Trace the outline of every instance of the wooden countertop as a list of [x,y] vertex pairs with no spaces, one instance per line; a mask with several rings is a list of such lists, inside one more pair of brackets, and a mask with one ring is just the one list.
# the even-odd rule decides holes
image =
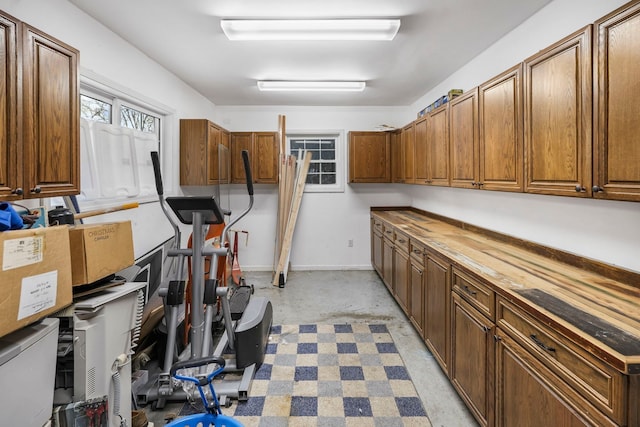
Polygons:
[[[464,268],[492,285],[496,293],[505,297],[573,340],[623,373],[640,375],[640,274],[626,271],[620,275],[604,275],[576,265],[572,265],[530,250],[495,237],[497,233],[473,231],[420,211],[408,208],[393,210],[386,208],[372,208],[372,214],[445,257],[453,264]],[[617,280],[618,276],[624,277],[625,281]]]

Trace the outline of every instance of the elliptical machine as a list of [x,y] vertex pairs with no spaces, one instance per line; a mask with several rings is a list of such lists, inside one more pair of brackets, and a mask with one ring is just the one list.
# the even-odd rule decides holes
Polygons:
[[[263,297],[256,297],[243,286],[238,292],[219,283],[218,266],[220,258],[229,256],[228,234],[230,229],[253,208],[253,185],[248,153],[243,149],[242,154],[249,197],[249,205],[239,216],[225,226],[220,236],[220,247],[206,246],[204,239],[207,225],[223,224],[225,215],[230,216],[231,212],[222,210],[214,197],[186,196],[164,198],[158,153],[151,154],[160,206],[174,229],[176,248],[168,251],[167,256],[176,257],[178,262],[177,277],[161,287],[159,294],[164,299],[167,336],[163,367],[155,380],[149,381],[137,396],[139,403],[144,404],[151,402],[153,410],[163,408],[167,400],[176,401],[186,400],[186,394],[172,379],[170,374],[176,353],[176,339],[180,307],[184,301],[186,282],[183,277],[185,258],[190,257],[192,269],[191,292],[191,319],[190,342],[187,347],[178,357],[179,362],[214,357],[225,357],[225,371],[239,374],[240,379],[224,380],[215,387],[221,405],[229,406],[231,399],[246,400],[250,386],[256,371],[263,362],[273,317],[273,311],[270,301]],[[192,248],[180,248],[181,240],[180,228],[166,209],[165,201],[181,223],[192,225]],[[224,323],[224,332],[213,349],[213,324],[216,317]],[[211,257],[208,278],[205,278],[205,257]]]

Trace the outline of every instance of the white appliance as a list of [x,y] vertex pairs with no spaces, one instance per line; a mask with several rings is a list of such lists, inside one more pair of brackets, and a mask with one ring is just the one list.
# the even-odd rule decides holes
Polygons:
[[41,322],[33,324],[0,338],[0,381],[3,391],[0,400],[0,412],[1,416],[0,425],[7,426],[25,426],[42,427],[51,418],[54,389],[59,320],[55,318],[45,318]]
[[108,414],[109,426],[120,427],[125,420],[127,426],[131,426],[131,356],[139,334],[144,303],[144,293],[142,289],[146,286],[146,282],[131,282],[109,288],[94,296],[75,303],[73,309],[74,389],[72,399],[76,402],[108,396]]

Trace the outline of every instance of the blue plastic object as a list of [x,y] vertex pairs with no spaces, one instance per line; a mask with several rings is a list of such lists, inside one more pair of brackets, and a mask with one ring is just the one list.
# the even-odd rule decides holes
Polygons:
[[[213,357],[191,360],[177,363],[173,365],[170,372],[173,377],[180,380],[192,382],[196,385],[205,408],[207,412],[202,414],[195,414],[179,418],[165,425],[165,427],[244,427],[241,423],[230,417],[223,415],[221,411],[218,399],[212,384],[214,378],[224,370],[225,360],[221,357]],[[198,378],[180,375],[176,374],[177,370],[205,365],[211,363],[215,363],[219,366],[205,378]],[[208,385],[212,400],[211,404],[207,399],[203,389],[203,385]]]
[[24,225],[23,221],[20,216],[9,203],[5,202],[0,202],[0,231],[23,229]]

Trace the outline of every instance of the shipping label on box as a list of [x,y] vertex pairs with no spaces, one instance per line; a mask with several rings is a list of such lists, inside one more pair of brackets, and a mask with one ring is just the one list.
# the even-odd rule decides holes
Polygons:
[[71,255],[73,286],[90,284],[103,279],[123,269],[133,265],[134,261],[132,230],[130,221],[79,225],[70,228]]
[[71,304],[72,300],[71,269],[69,230],[67,226],[51,227],[0,232],[0,256],[2,260],[2,269],[0,273],[0,337],[10,333],[54,313]]

